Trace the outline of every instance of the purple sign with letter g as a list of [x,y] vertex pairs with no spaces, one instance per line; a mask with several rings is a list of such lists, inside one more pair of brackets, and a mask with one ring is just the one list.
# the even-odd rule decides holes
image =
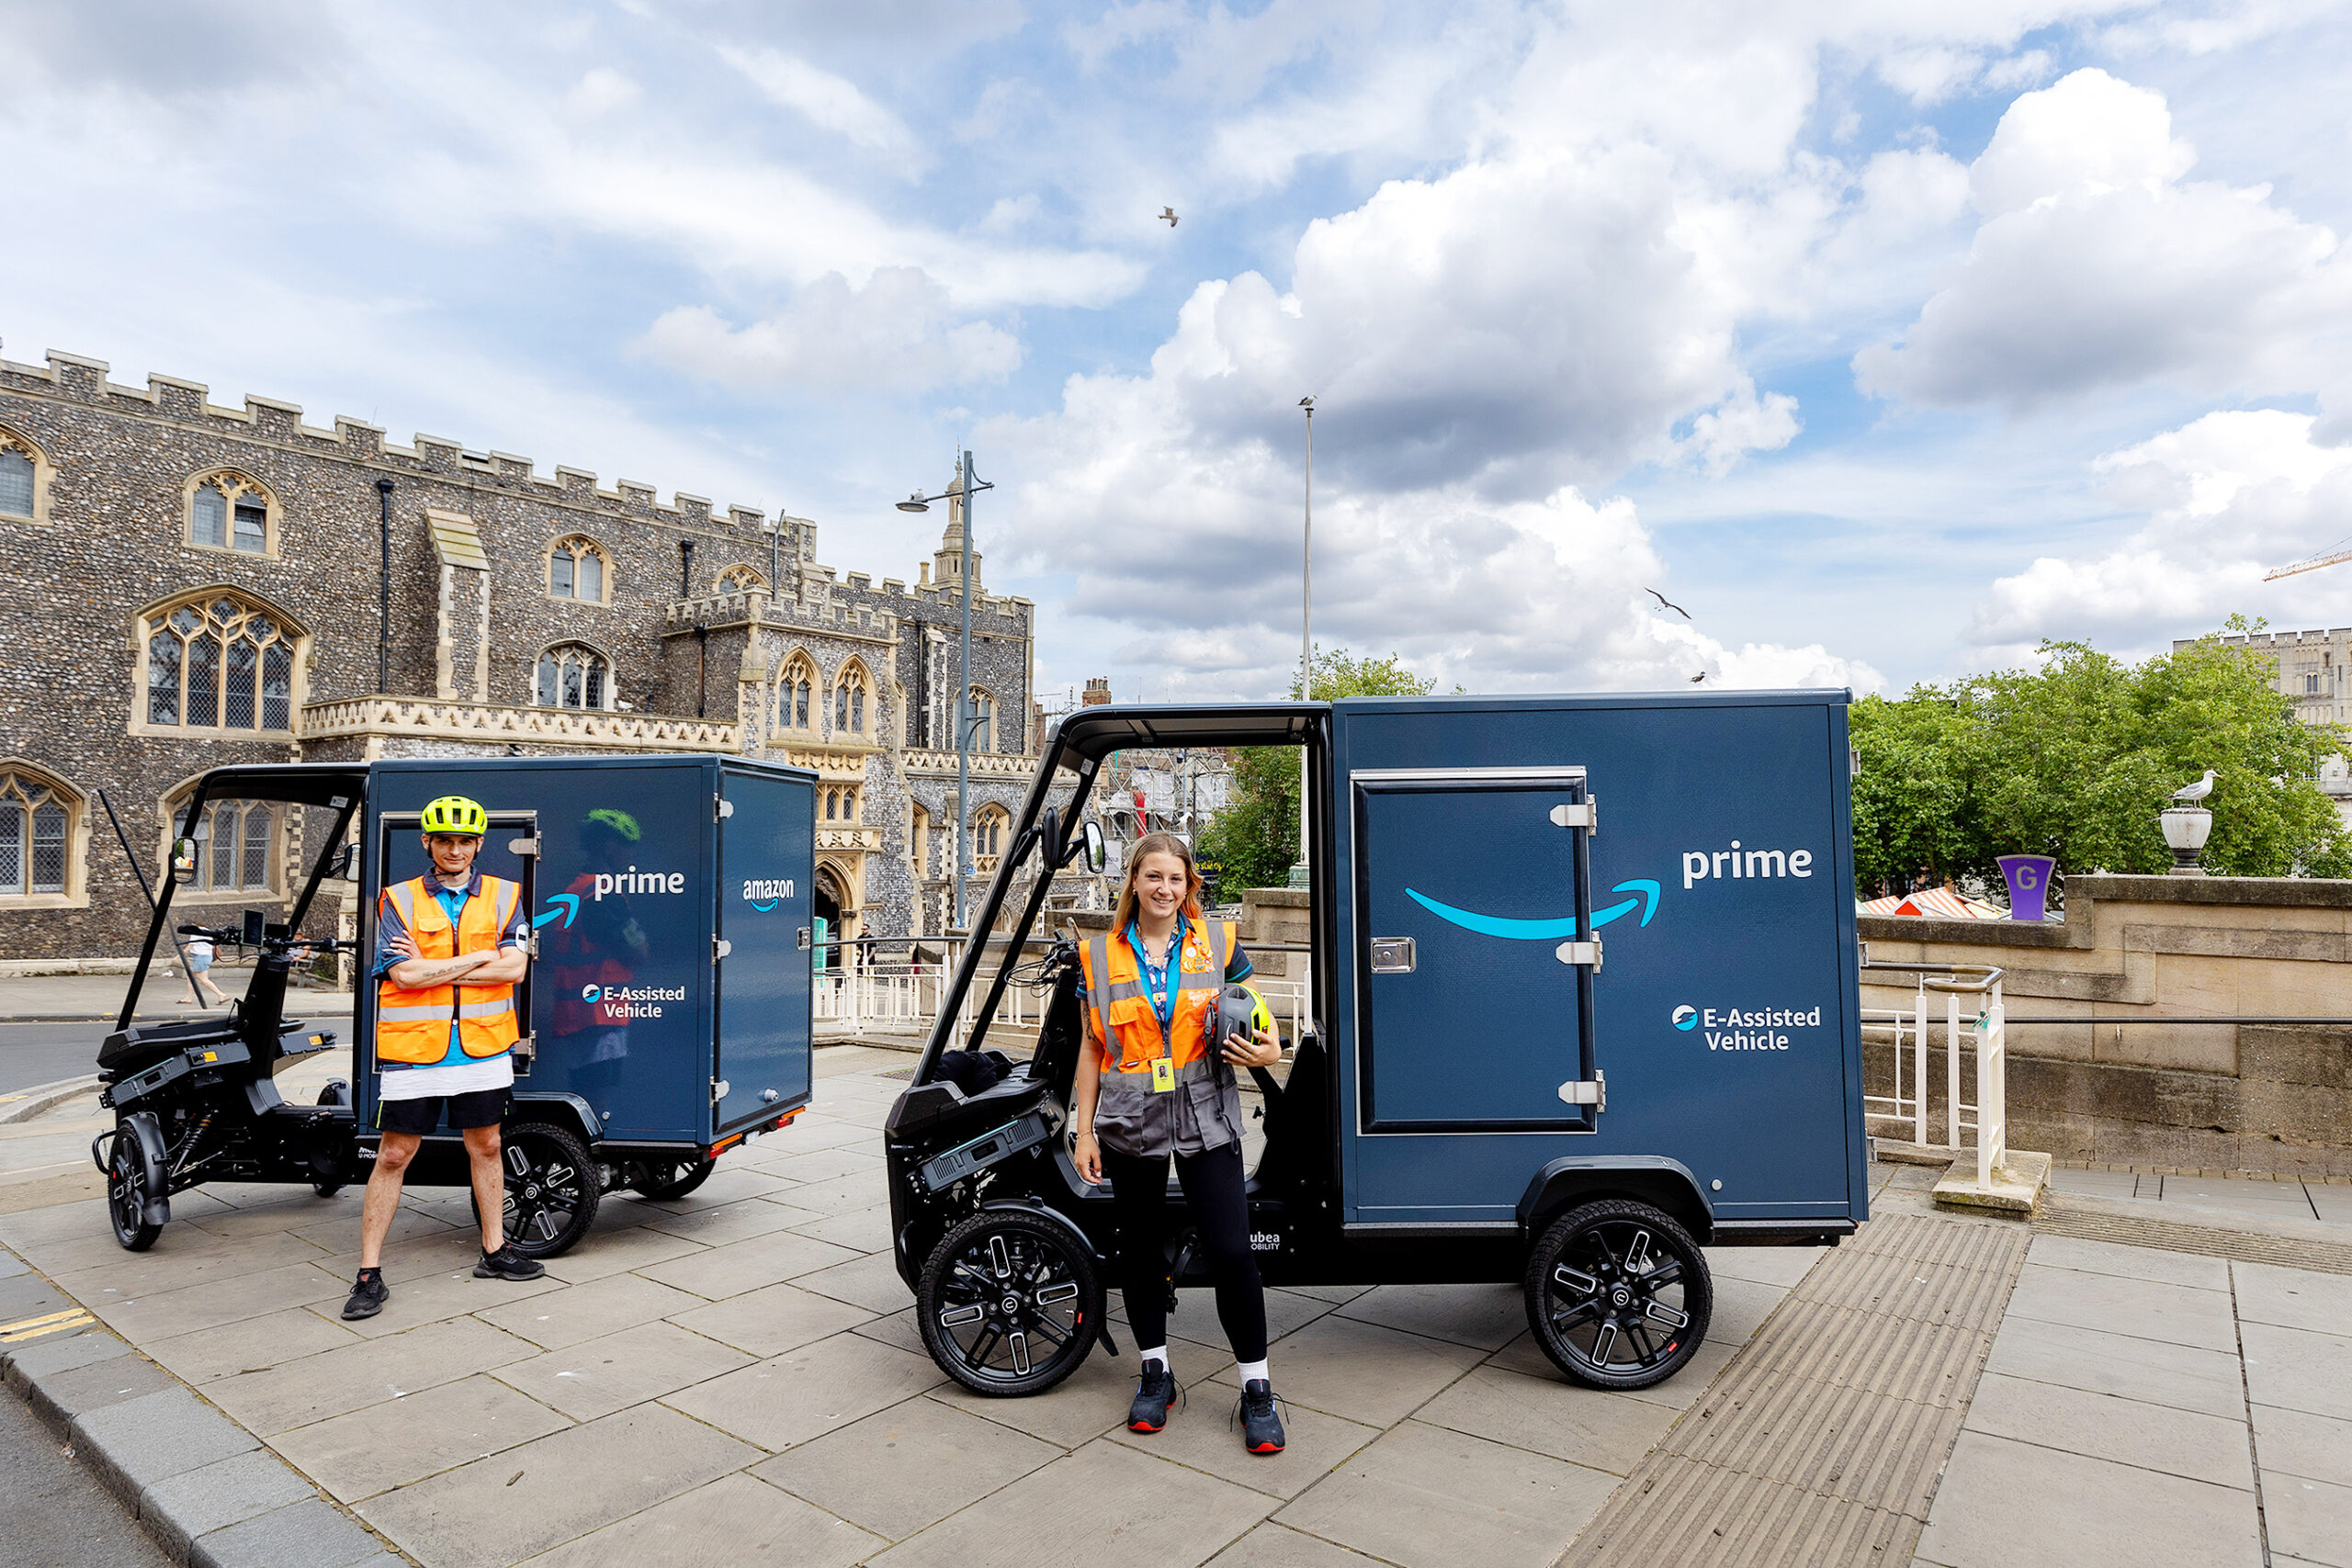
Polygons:
[[2052,856],[2020,854],[1997,857],[1997,863],[2005,877],[2011,896],[2011,918],[2018,920],[2041,921],[2046,918],[2046,902],[2050,882],[2056,863]]

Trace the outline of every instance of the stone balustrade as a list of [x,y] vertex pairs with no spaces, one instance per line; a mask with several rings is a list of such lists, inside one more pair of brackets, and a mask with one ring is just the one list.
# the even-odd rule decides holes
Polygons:
[[306,743],[338,738],[379,736],[478,742],[508,742],[611,750],[737,752],[741,748],[740,729],[732,723],[656,715],[535,706],[515,706],[376,695],[305,705],[301,710],[299,738]]

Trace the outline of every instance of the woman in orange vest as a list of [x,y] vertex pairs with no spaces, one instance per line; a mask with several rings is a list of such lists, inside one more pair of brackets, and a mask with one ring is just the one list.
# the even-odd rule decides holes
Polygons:
[[1109,936],[1095,938],[1082,949],[1089,1027],[1074,1085],[1075,1161],[1090,1184],[1110,1179],[1116,1213],[1125,1308],[1143,1354],[1127,1427],[1139,1433],[1161,1430],[1175,1390],[1166,1337],[1165,1195],[1170,1156],[1215,1280],[1217,1313],[1238,1364],[1245,1447],[1258,1454],[1279,1453],[1285,1441],[1269,1377],[1263,1291],[1250,1244],[1237,1066],[1272,1066],[1282,1050],[1270,1029],[1208,1041],[1206,1014],[1225,986],[1254,972],[1229,924],[1205,919],[1198,900],[1203,884],[1184,841],[1169,833],[1149,833],[1135,845]]

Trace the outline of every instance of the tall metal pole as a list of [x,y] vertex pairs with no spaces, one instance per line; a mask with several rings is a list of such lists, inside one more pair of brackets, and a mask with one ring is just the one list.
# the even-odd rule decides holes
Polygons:
[[971,826],[968,808],[969,750],[972,729],[973,501],[974,491],[972,454],[967,448],[962,452],[960,468],[963,602],[961,637],[961,686],[956,709],[958,715],[957,872],[955,887],[954,923],[958,930],[964,927],[966,881],[972,864],[969,847]]
[[389,631],[390,558],[390,501],[395,486],[393,479],[382,477],[375,482],[379,497],[379,528],[381,555],[379,575],[379,634],[378,694],[389,694]]
[[[1312,469],[1312,434],[1313,398],[1301,400],[1306,418],[1306,444],[1303,560],[1303,600],[1301,701],[1312,701],[1311,585]],[[1311,777],[1307,750],[1302,747],[1299,806],[1299,834],[1298,872],[1291,878],[1294,886],[1305,887],[1307,884],[1304,872],[1310,859],[1308,799]]]

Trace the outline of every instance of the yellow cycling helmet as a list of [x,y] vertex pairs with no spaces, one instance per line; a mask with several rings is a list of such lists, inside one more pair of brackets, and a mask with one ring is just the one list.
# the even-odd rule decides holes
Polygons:
[[486,809],[475,800],[458,795],[445,795],[430,802],[424,810],[421,826],[426,834],[455,834],[480,837],[486,833],[489,824]]

